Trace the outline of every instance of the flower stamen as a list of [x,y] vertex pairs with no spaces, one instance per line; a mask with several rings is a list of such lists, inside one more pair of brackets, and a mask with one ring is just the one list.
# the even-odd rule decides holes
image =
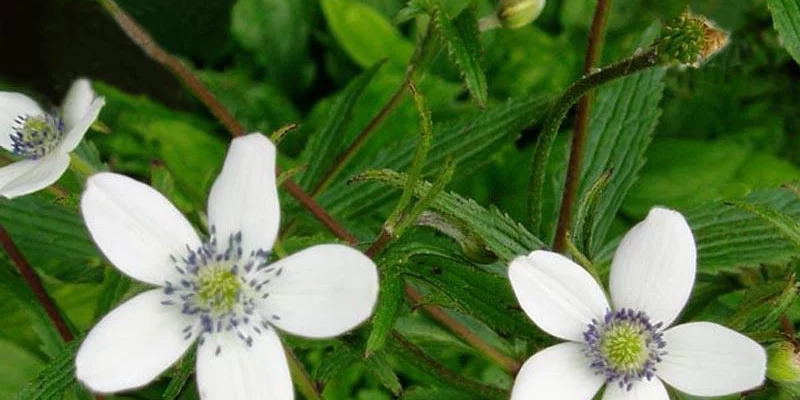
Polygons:
[[593,320],[583,335],[588,348],[587,353],[591,361],[590,366],[605,377],[607,383],[617,383],[620,388],[630,390],[635,382],[643,380],[650,380],[655,375],[656,367],[665,353],[665,344],[661,331],[662,323],[652,324],[646,313],[624,308],[616,312],[608,311],[602,321]]
[[13,153],[34,160],[43,157],[58,147],[64,134],[64,127],[63,120],[56,114],[44,113],[46,114],[33,116],[29,115],[20,115],[15,118],[12,128],[15,132],[10,135]]

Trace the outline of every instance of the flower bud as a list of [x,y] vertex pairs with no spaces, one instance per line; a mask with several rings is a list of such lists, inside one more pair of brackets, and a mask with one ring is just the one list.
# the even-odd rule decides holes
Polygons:
[[498,8],[497,15],[500,22],[504,28],[513,29],[518,29],[534,21],[541,13],[546,3],[546,0],[501,0]]
[[702,16],[691,14],[688,10],[663,27],[662,33],[655,45],[664,63],[698,68],[703,62],[728,44],[728,34],[717,27],[711,22]]
[[794,345],[788,342],[784,341],[769,346],[767,350],[768,356],[767,375],[769,379],[779,382],[800,382],[800,357],[796,351]]

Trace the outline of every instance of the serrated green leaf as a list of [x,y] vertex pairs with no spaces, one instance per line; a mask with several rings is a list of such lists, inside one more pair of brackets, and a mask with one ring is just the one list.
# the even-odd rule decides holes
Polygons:
[[[460,221],[474,233],[482,238],[487,248],[500,257],[501,261],[508,262],[515,257],[543,247],[545,245],[521,225],[496,208],[491,206],[487,209],[470,199],[466,199],[452,192],[444,192],[432,200],[430,207],[441,214]],[[369,171],[361,175],[359,179],[374,181],[398,188],[404,187],[407,178],[404,174],[388,170]],[[418,199],[426,196],[431,187],[431,183],[422,181],[415,186],[414,194]]]
[[97,302],[94,314],[94,320],[98,320],[108,313],[120,301],[131,286],[131,279],[121,274],[114,268],[107,268],[106,273],[106,277],[103,289]]
[[654,141],[646,153],[647,163],[641,173],[641,178],[631,189],[623,205],[623,213],[637,219],[644,215],[654,204],[680,209],[685,209],[719,199],[741,197],[753,189],[773,187],[794,179],[800,175],[800,169],[785,160],[727,141],[705,141],[669,138],[663,138]]
[[[519,135],[521,130],[533,124],[542,117],[549,100],[547,96],[531,96],[525,98],[509,100],[505,103],[475,114],[452,121],[439,124],[435,127],[430,152],[423,170],[432,172],[443,165],[449,157],[461,170],[468,170],[486,162],[491,155],[500,150],[504,145],[514,142]],[[366,215],[372,215],[394,195],[385,191],[378,185],[365,185],[354,190],[341,181],[320,196],[319,201],[332,215],[345,219],[362,219]],[[406,170],[411,162],[417,140],[409,139],[398,148],[394,149],[383,158],[376,161],[374,165],[397,170]]]
[[665,69],[655,68],[632,75],[610,83],[598,91],[592,105],[580,177],[579,198],[585,197],[593,185],[607,170],[612,169],[613,173],[597,204],[597,213],[590,228],[593,241],[590,248],[584,250],[590,258],[597,253],[605,242],[606,234],[628,192],[638,178],[638,174],[645,161],[644,155],[650,142],[660,114],[659,104],[664,88],[662,81]]
[[0,199],[0,222],[6,229],[29,263],[39,271],[65,282],[101,282],[103,273],[99,266],[102,260],[87,232],[77,210],[60,206],[51,201],[35,196],[26,196],[12,200]]
[[585,254],[590,249],[593,238],[591,228],[597,213],[597,206],[600,198],[612,175],[612,170],[608,170],[598,178],[598,179],[588,190],[580,202],[577,209],[572,235],[572,239],[579,250]]
[[471,95],[479,107],[484,108],[488,99],[486,76],[482,66],[483,54],[476,12],[476,7],[473,3],[452,20],[442,8],[437,8],[434,17],[436,21],[436,26],[452,60],[459,68],[463,80]]
[[388,337],[393,329],[404,301],[403,294],[403,289],[405,285],[405,279],[390,266],[382,262],[380,291],[372,322],[372,329],[366,343],[366,353],[368,357],[373,353],[381,349],[385,344]]
[[0,398],[7,399],[12,399],[23,386],[29,380],[41,369],[43,363],[40,359],[14,343],[0,338],[0,353],[3,354],[3,363],[5,367],[0,370]]
[[777,329],[779,317],[792,305],[798,294],[798,285],[791,279],[787,281],[771,281],[747,289],[735,314],[730,317],[725,325],[745,334]]
[[328,113],[328,121],[309,138],[300,160],[308,165],[297,182],[303,187],[310,189],[334,163],[337,155],[348,145],[342,141],[342,136],[350,120],[357,101],[378,70],[383,66],[383,61],[375,64],[349,83],[335,101]]
[[798,64],[800,61],[800,0],[768,0],[768,5],[773,17],[774,26],[780,35],[783,45],[792,56]]
[[[726,205],[721,200],[690,209],[684,213],[694,233],[698,251],[698,272],[715,273],[734,270],[744,267],[785,263],[799,256],[796,246],[770,223],[748,212]],[[792,191],[787,189],[766,189],[753,192],[742,200],[749,203],[769,207],[796,219],[800,218],[800,201]]]
[[726,203],[755,215],[770,223],[781,233],[788,239],[796,245],[798,250],[800,250],[800,222],[795,218],[777,210],[771,207],[759,204],[753,204],[745,202],[732,200]]
[[391,68],[400,69],[407,63],[413,51],[413,47],[387,19],[373,8],[361,2],[354,0],[320,0],[323,12],[329,28],[338,42],[354,62],[365,69],[385,58],[389,59]]
[[80,340],[75,340],[70,343],[52,360],[47,365],[44,369],[17,394],[16,400],[54,400],[61,399],[66,391],[73,387],[75,383],[75,371],[74,356],[80,345]]

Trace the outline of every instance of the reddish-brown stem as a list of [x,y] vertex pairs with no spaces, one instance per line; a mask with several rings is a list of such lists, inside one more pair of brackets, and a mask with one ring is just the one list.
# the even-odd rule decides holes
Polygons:
[[[124,32],[150,57],[164,66],[183,81],[191,92],[200,100],[233,136],[240,136],[243,132],[243,128],[205,86],[196,79],[190,70],[159,46],[145,30],[112,0],[100,0],[101,3],[112,16]],[[467,327],[448,315],[438,307],[430,305],[422,305],[424,310],[454,333],[496,362],[509,372],[514,373],[520,367],[516,361],[501,353],[475,335]],[[289,193],[296,200],[337,237],[352,245],[357,244],[358,240],[336,221],[293,181],[287,180],[283,186]],[[382,121],[401,98],[405,88],[404,83],[384,109],[369,123],[360,136],[364,136],[361,141]],[[378,254],[391,238],[387,231],[386,238],[378,237],[369,250],[372,255]],[[406,294],[416,305],[421,297],[411,286],[406,286]],[[351,145],[350,155],[358,148],[359,144]]]
[[196,78],[192,72],[177,59],[165,50],[128,14],[113,0],[100,0],[101,5],[105,8],[127,36],[137,45],[152,59],[165,67],[181,80],[189,89],[209,110],[233,136],[240,136],[244,131],[242,127],[238,122],[205,86]]
[[[583,154],[583,150],[587,133],[589,112],[591,100],[591,96],[588,92],[580,100],[577,106],[567,172],[562,197],[553,247],[555,251],[562,252],[565,248],[567,232],[571,223],[573,205],[580,180],[580,172]],[[602,46],[603,33],[611,0],[597,0],[593,18],[589,33],[587,51],[584,58],[583,75],[589,74],[596,63]]]
[[48,295],[40,279],[19,250],[4,227],[0,224],[0,242],[9,258],[17,268],[21,276],[34,294],[38,301],[42,306],[61,337],[66,342],[70,342],[74,338],[66,323],[52,299]]
[[368,137],[383,120],[390,115],[391,111],[399,104],[404,95],[407,91],[406,89],[411,73],[407,73],[403,81],[383,108],[371,119],[354,140],[337,158],[334,163],[326,172],[311,192],[311,196],[316,196],[344,166],[356,151],[361,147]]
[[460,322],[446,313],[443,309],[434,305],[421,304],[422,296],[413,287],[407,284],[404,289],[406,297],[409,299],[413,306],[419,306],[433,318],[472,346],[512,375],[518,371],[520,366],[518,362],[489,345],[481,339]]
[[787,317],[785,313],[780,315],[779,321],[781,326],[781,330],[786,339],[793,345],[796,350],[800,347],[796,338],[796,333],[794,327],[788,317]]

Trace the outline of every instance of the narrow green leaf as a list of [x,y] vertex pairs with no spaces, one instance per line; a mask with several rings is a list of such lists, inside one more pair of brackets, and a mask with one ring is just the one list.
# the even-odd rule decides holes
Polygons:
[[664,89],[662,79],[664,75],[664,68],[654,68],[610,83],[598,91],[592,105],[580,177],[579,198],[584,198],[604,173],[610,169],[614,172],[605,189],[599,197],[596,208],[597,212],[592,225],[585,228],[590,229],[593,240],[591,248],[582,249],[590,258],[597,253],[605,242],[606,234],[628,192],[638,178],[638,174],[645,162],[644,156],[661,113],[659,105]]
[[[421,213],[427,209],[432,201],[443,191],[452,178],[455,168],[453,163],[449,160],[434,181],[424,197],[421,197],[412,208],[398,227],[396,233],[399,236],[412,224],[416,223]],[[409,187],[408,181],[405,187]]]
[[[473,233],[481,237],[489,250],[495,253],[504,262],[508,262],[515,257],[543,247],[543,243],[529,232],[521,225],[494,207],[484,208],[470,199],[466,199],[452,192],[443,192],[432,200],[430,207],[441,214],[458,220],[468,227]],[[360,175],[355,179],[360,180],[374,181],[398,188],[402,188],[406,182],[406,175],[390,170],[377,171],[373,170]],[[426,196],[432,185],[428,182],[420,181],[413,192],[418,199]]]
[[472,97],[481,108],[485,107],[488,98],[486,76],[482,66],[483,51],[480,39],[480,33],[478,27],[477,10],[474,2],[454,19],[450,19],[446,12],[441,7],[437,7],[434,15],[436,26],[452,60],[460,70],[462,78]]
[[299,184],[305,188],[309,188],[320,179],[322,175],[334,162],[335,158],[346,145],[341,140],[341,136],[350,120],[356,102],[379,69],[383,66],[383,62],[378,62],[351,81],[338,97],[329,111],[327,123],[310,137],[301,157],[302,162],[309,164],[307,168],[299,179]]
[[405,282],[401,275],[395,271],[391,264],[382,263],[381,273],[381,283],[379,296],[372,321],[372,329],[366,343],[366,350],[367,358],[384,346],[388,337],[393,329],[404,301],[403,298],[403,290]]
[[[722,200],[690,209],[684,213],[694,233],[698,251],[698,270],[707,273],[715,273],[734,270],[744,267],[785,263],[799,256],[796,245],[791,241],[770,222],[749,212],[726,205]],[[764,207],[769,207],[795,219],[800,219],[800,200],[790,189],[766,189],[756,191],[745,197],[742,201]]]
[[16,400],[52,400],[61,399],[66,391],[70,389],[75,383],[75,375],[74,356],[80,345],[80,340],[76,339],[65,347],[31,382],[17,394]]
[[387,19],[376,10],[368,5],[356,0],[321,0],[322,10],[330,30],[333,35],[345,51],[355,63],[364,68],[370,67],[384,58],[389,58],[391,68],[400,69],[407,63],[413,51],[413,47]]
[[768,0],[768,5],[773,17],[774,26],[780,35],[783,44],[796,62],[800,63],[800,0]]
[[177,399],[194,371],[196,363],[196,350],[193,348],[184,355],[177,369],[176,373],[172,378],[168,386],[164,391],[162,398],[165,400],[173,400]]
[[795,218],[773,208],[762,204],[754,204],[741,201],[732,200],[725,203],[757,216],[773,225],[777,230],[783,234],[785,238],[791,240],[800,250],[800,222]]
[[28,261],[36,269],[50,276],[66,282],[101,282],[103,273],[99,267],[102,259],[93,242],[91,241],[77,210],[60,206],[52,202],[36,196],[26,196],[12,200],[0,199],[0,221]]
[[121,274],[114,268],[107,268],[104,287],[97,302],[94,314],[94,319],[98,320],[109,312],[113,307],[117,305],[131,286],[131,279]]
[[[429,156],[424,167],[424,171],[434,171],[444,165],[448,157],[463,170],[469,170],[486,162],[490,157],[504,146],[515,141],[518,137],[521,130],[539,121],[547,106],[550,98],[539,95],[512,100],[478,113],[472,114],[456,120],[439,124],[435,127]],[[372,215],[393,198],[393,193],[388,193],[379,185],[366,185],[355,191],[344,182],[339,182],[319,197],[320,203],[335,216],[344,219],[363,220],[365,215]],[[384,158],[377,160],[371,164],[397,170],[408,170],[416,144],[416,140],[409,140],[386,154]]]
[[593,225],[599,200],[612,175],[612,170],[606,170],[589,189],[581,200],[574,221],[575,221],[572,233],[572,240],[580,251],[585,254],[591,247],[593,237],[591,228]]
[[390,215],[386,222],[385,227],[391,232],[396,228],[413,195],[413,189],[421,175],[424,164],[431,144],[432,134],[432,129],[431,112],[422,93],[419,92],[412,82],[409,82],[408,88],[412,93],[413,102],[417,111],[419,116],[420,132],[420,136],[408,173],[408,179],[396,206],[394,210]]

